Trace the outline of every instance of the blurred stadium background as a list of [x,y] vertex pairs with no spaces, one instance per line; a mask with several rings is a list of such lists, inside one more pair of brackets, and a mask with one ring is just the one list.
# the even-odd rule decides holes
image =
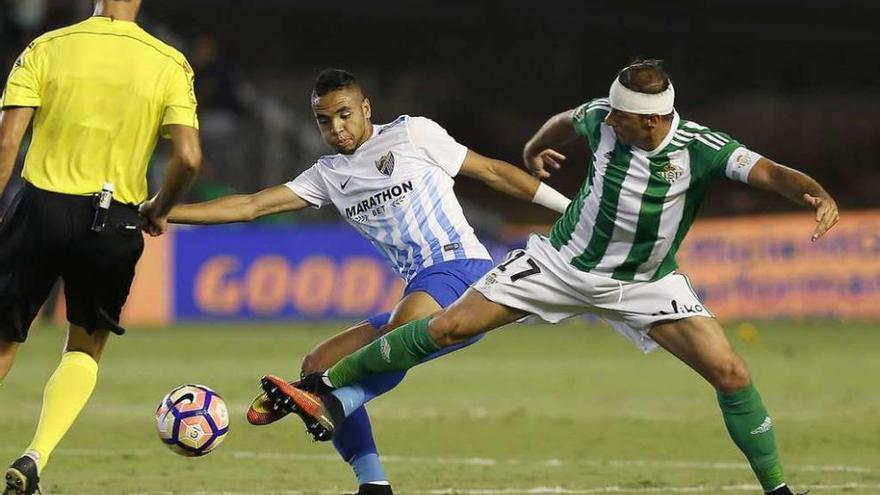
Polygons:
[[[821,493],[880,493],[880,406],[875,393],[880,364],[872,354],[880,342],[880,163],[880,63],[880,3],[868,0],[837,1],[526,2],[300,1],[145,0],[140,24],[186,53],[196,72],[206,167],[189,200],[198,201],[287,182],[326,152],[311,115],[308,97],[314,76],[324,67],[342,67],[360,76],[373,102],[375,122],[386,122],[403,113],[428,116],[445,126],[456,139],[481,153],[519,164],[522,145],[548,116],[605,93],[616,70],[638,55],[665,59],[678,91],[677,109],[683,116],[727,133],[764,155],[809,173],[826,186],[842,207],[842,222],[822,242],[810,244],[811,216],[775,197],[732,182],[719,183],[706,197],[700,219],[681,251],[681,260],[707,305],[726,322],[732,338],[751,365],[779,425],[784,457],[796,483],[811,484]],[[368,245],[326,208],[240,226],[181,229],[149,242],[126,312],[130,335],[112,343],[94,399],[49,468],[50,493],[329,493],[353,486],[347,468],[326,445],[310,446],[293,421],[260,430],[246,426],[242,414],[262,373],[295,374],[299,360],[314,344],[359,318],[392,307],[402,287]],[[711,493],[753,490],[751,474],[727,439],[706,386],[666,355],[643,358],[605,329],[588,320],[551,328],[510,328],[471,350],[416,371],[407,385],[373,405],[378,439],[400,493]],[[207,459],[194,462],[172,456],[151,436],[153,406],[170,387],[190,381],[207,383],[225,395],[235,414],[229,442]],[[43,383],[57,360],[64,301],[49,301],[41,323],[0,392],[0,452],[11,458],[31,435]],[[456,184],[465,211],[496,257],[554,221],[547,211],[504,198],[465,178]],[[0,0],[0,56],[4,73],[29,40],[48,29],[71,23],[90,14],[88,0]],[[568,165],[548,182],[571,196],[583,180],[586,151],[579,145],[567,150]],[[154,163],[164,164],[166,151],[159,148]],[[154,166],[150,176],[158,182],[163,168]]]

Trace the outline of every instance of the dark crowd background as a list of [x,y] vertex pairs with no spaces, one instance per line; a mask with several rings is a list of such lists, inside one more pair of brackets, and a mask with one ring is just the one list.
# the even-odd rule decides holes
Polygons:
[[[873,0],[824,2],[784,0],[653,1],[631,0],[624,2],[555,1],[485,2],[457,0],[422,2],[405,0],[310,2],[294,0],[144,0],[140,25],[185,53],[194,66],[207,167],[190,199],[200,200],[235,191],[248,192],[290,180],[326,151],[311,115],[308,97],[314,77],[324,67],[340,67],[354,72],[362,81],[373,103],[375,123],[387,122],[402,113],[427,116],[441,123],[458,141],[483,154],[520,164],[522,145],[549,116],[606,93],[616,71],[636,57],[663,58],[677,88],[677,109],[683,117],[727,133],[751,148],[779,162],[806,171],[825,185],[844,209],[876,209],[880,172],[880,2]],[[90,0],[0,0],[0,57],[7,72],[18,53],[37,34],[86,18],[92,9]],[[553,216],[534,207],[523,206],[467,179],[460,179],[456,187],[468,213],[485,231],[504,224],[549,223]],[[704,202],[702,216],[733,215],[798,209],[780,199],[732,182],[718,182]],[[548,182],[570,196],[574,194],[585,176],[586,148],[580,142],[561,150],[568,155],[567,165]],[[288,221],[334,218],[332,209],[279,218]],[[162,165],[165,152],[161,148],[154,161]],[[161,165],[151,171],[154,182],[160,177]]]

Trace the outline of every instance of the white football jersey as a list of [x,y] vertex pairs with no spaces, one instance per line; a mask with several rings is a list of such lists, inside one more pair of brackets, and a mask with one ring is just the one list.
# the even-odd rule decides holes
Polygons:
[[444,261],[468,259],[491,259],[489,253],[474,234],[453,191],[454,180],[466,156],[467,148],[457,142],[439,125],[430,119],[403,115],[386,125],[374,125],[372,136],[353,153],[323,156],[311,167],[286,185],[299,196],[316,207],[332,203],[344,218],[381,251],[401,276],[408,282],[422,269]]

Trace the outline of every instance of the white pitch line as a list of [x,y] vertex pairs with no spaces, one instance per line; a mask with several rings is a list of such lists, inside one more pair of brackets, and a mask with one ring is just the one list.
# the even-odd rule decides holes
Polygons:
[[[628,488],[615,485],[611,486],[579,489],[575,488],[550,487],[488,489],[453,489],[418,491],[410,493],[421,495],[579,495],[625,493],[637,494],[642,493],[713,493],[721,491],[728,492],[757,492],[762,488],[758,485],[746,485],[705,486],[649,487]],[[831,490],[872,490],[880,488],[880,484],[868,484],[849,483],[834,485],[815,485],[809,486],[810,490],[822,491]]]
[[[752,470],[747,463],[723,462],[708,462],[681,460],[593,460],[586,459],[576,460],[552,459],[502,459],[479,457],[423,457],[415,456],[381,455],[382,461],[390,464],[457,465],[495,467],[493,466],[533,466],[556,468],[571,466],[637,468],[694,469],[723,471],[734,470]],[[342,463],[341,459],[335,454],[311,454],[249,451],[245,450],[225,450],[219,449],[214,457],[229,456],[236,459],[282,460],[306,462],[325,462]],[[155,455],[156,450],[146,449],[91,449],[61,448],[56,452],[63,455],[99,457],[109,456],[116,457],[122,456],[146,457]],[[792,472],[846,473],[863,474],[880,473],[880,469],[860,466],[840,465],[787,465],[786,470]],[[7,447],[0,447],[0,452],[16,452],[20,450]]]
[[[575,460],[549,459],[540,460],[500,459],[476,457],[468,458],[453,458],[382,455],[381,460],[386,463],[401,463],[435,465],[511,466],[511,465],[524,466],[560,467],[569,466],[609,467],[655,467],[685,469],[724,470],[752,470],[748,463],[713,462],[705,462],[678,460]],[[234,451],[230,454],[236,458],[276,459],[298,461],[326,461],[339,462],[340,458],[331,454],[272,453],[266,452]],[[787,467],[789,471],[859,473],[866,474],[880,472],[880,470],[857,466],[835,465],[796,465]]]
[[[624,487],[617,485],[587,488],[543,487],[523,487],[467,489],[453,488],[400,492],[415,495],[581,495],[679,493],[756,492],[760,490],[760,485],[741,484],[735,485],[711,486],[707,485],[654,487]],[[304,495],[303,491],[264,491],[258,492],[220,491],[164,492],[130,492],[126,495]],[[846,490],[852,492],[867,490],[880,490],[880,484],[844,483],[846,484],[812,485],[808,487],[811,491],[837,491]],[[324,495],[336,495],[338,490],[323,490],[318,492],[308,492]],[[66,495],[96,495],[93,492],[66,493]]]

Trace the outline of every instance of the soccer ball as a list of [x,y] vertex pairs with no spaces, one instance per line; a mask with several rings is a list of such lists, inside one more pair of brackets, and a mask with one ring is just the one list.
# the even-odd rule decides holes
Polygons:
[[189,384],[174,389],[163,398],[156,411],[155,418],[158,435],[164,444],[177,454],[189,457],[203,456],[211,452],[222,443],[229,429],[229,418],[225,402],[216,392],[203,385]]

